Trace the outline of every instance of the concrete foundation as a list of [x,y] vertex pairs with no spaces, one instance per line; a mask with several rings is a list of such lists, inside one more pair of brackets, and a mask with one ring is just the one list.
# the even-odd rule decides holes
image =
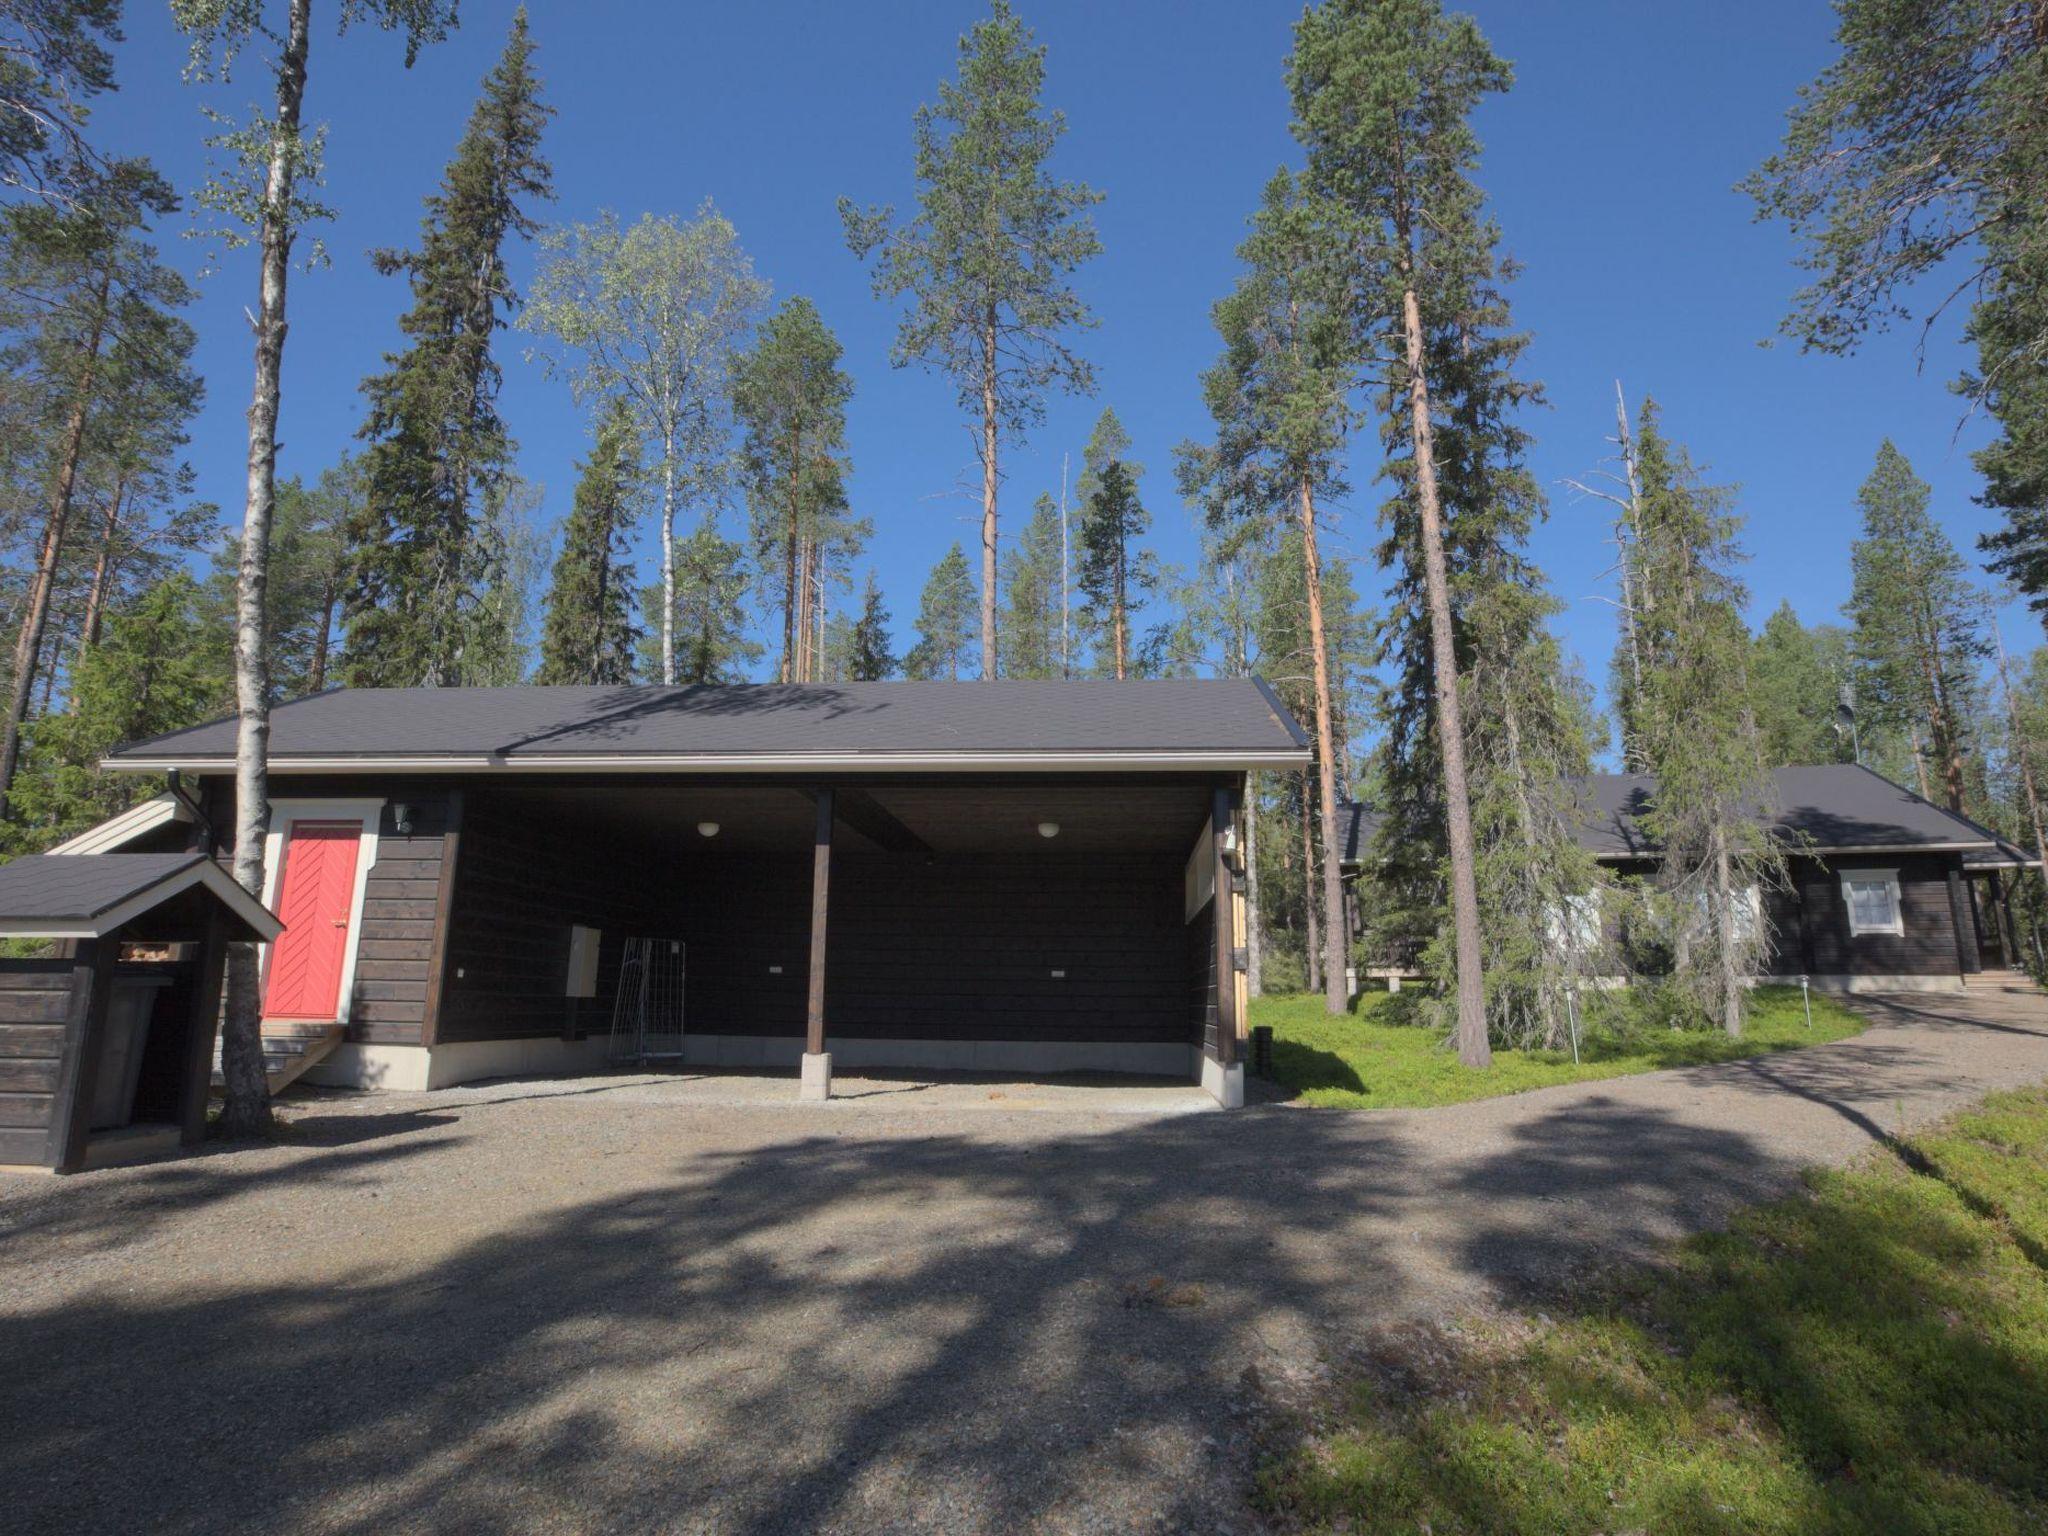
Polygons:
[[1203,1089],[1224,1109],[1236,1109],[1243,1107],[1245,1095],[1244,1067],[1241,1061],[1226,1066],[1204,1052],[1201,1059],[1200,1082]]
[[799,1094],[799,1100],[823,1102],[830,1097],[833,1054],[828,1053],[806,1053],[801,1056]]

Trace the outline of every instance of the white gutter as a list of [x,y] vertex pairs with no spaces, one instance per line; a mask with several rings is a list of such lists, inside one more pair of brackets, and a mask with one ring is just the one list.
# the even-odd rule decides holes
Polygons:
[[[826,772],[892,772],[940,770],[962,772],[1137,770],[1229,771],[1301,767],[1309,761],[1308,748],[1227,753],[1211,751],[1133,753],[1097,752],[750,754],[707,755],[497,754],[374,756],[272,756],[268,770],[274,774],[351,773],[411,774],[458,773],[652,773],[711,774],[738,772],[798,775]],[[231,758],[128,757],[102,759],[100,767],[111,772],[223,774],[233,770]]]

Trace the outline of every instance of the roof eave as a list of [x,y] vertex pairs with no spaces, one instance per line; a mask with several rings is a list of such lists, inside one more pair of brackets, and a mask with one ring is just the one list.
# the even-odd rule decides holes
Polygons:
[[[822,772],[918,771],[987,772],[1147,771],[1158,770],[1223,772],[1302,768],[1310,759],[1306,747],[1259,749],[1201,749],[1131,752],[1053,752],[738,754],[571,753],[358,755],[273,754],[267,766],[272,774],[349,773],[657,773],[688,774],[748,773],[797,775]],[[223,755],[149,756],[126,754],[103,759],[100,766],[109,772],[223,774],[233,771],[233,758]]]

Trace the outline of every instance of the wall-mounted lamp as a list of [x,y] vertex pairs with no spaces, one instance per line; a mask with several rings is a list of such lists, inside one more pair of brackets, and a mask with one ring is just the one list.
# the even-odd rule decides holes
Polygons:
[[1048,820],[1038,823],[1037,830],[1041,837],[1049,840],[1058,836],[1061,830],[1059,822]]
[[413,807],[407,802],[395,802],[392,808],[394,828],[400,836],[409,836],[413,830]]
[[696,829],[701,836],[708,839],[717,837],[721,829],[719,822],[711,820],[706,820],[698,822]]

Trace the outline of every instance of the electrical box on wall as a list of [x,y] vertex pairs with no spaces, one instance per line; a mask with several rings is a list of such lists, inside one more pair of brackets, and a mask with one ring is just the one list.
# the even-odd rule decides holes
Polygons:
[[580,925],[572,925],[570,932],[569,962],[565,995],[572,998],[590,998],[596,996],[601,930]]

